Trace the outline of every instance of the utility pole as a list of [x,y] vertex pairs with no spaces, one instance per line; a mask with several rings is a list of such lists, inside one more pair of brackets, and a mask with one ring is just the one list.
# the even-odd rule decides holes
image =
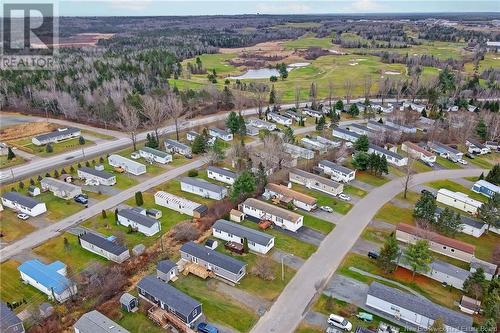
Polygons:
[[282,281],[284,281],[284,258],[290,256],[288,257],[292,257],[295,255],[291,254],[284,254],[281,258],[281,268],[282,272],[281,277]]

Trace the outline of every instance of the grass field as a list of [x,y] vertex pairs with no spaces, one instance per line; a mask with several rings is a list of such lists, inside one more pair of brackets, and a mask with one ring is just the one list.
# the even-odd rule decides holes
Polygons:
[[[317,250],[316,246],[303,242],[276,230],[269,229],[264,231],[275,237],[275,247],[281,250],[295,255],[304,259],[308,258]],[[260,230],[257,224],[246,220],[241,224],[256,230]]]
[[387,222],[392,224],[405,223],[414,225],[413,216],[412,217],[413,210],[406,208],[402,208],[394,204],[389,202],[384,205],[377,213],[374,218],[377,219],[383,220]]
[[471,163],[485,169],[489,169],[493,168],[494,165],[491,160],[481,156],[477,156],[473,159],[471,159],[467,157],[464,157],[465,160],[469,162],[467,163]]
[[342,200],[333,197],[318,191],[308,189],[301,185],[293,184],[293,190],[306,194],[313,197],[317,199],[317,206],[329,206],[336,212],[343,214],[347,214],[352,207],[352,204]]
[[0,231],[3,235],[1,240],[5,242],[10,242],[20,238],[27,234],[28,234],[35,230],[35,227],[34,227],[26,221],[21,220],[17,218],[16,212],[6,207],[4,210],[0,212]]
[[313,326],[304,322],[302,323],[301,323],[295,331],[295,333],[323,333],[324,331],[321,327]]
[[334,224],[315,217],[311,215],[307,214],[302,214],[304,217],[304,226],[314,229],[324,234],[328,234],[329,233],[333,230],[335,226]]
[[344,185],[343,193],[350,195],[359,196],[357,197],[362,197],[366,196],[368,192],[364,190],[351,185]]
[[24,139],[20,139],[9,142],[11,144],[26,152],[42,157],[50,156],[58,154],[69,151],[78,150],[91,146],[94,143],[90,140],[86,140],[84,145],[79,145],[79,138],[74,138],[56,143],[52,143],[53,152],[49,153],[46,150],[46,146],[37,146],[32,143],[30,138],[26,138]]
[[286,49],[299,49],[313,47],[319,47],[328,49],[334,46],[331,42],[331,38],[327,37],[322,38],[318,38],[310,36],[304,36],[304,37],[284,42],[283,45]]
[[147,316],[146,314],[139,311],[132,313],[122,311],[122,316],[120,320],[116,320],[117,323],[126,329],[131,332],[142,333],[165,333],[165,330],[152,322]]
[[11,167],[22,164],[26,162],[26,160],[19,156],[17,156],[14,158],[10,160],[7,159],[7,155],[4,155],[0,156],[0,169],[10,168]]
[[459,163],[455,163],[451,161],[440,156],[437,156],[437,163],[443,167],[443,168],[450,169],[461,169],[461,167]]
[[111,140],[115,139],[115,137],[110,135],[104,134],[99,132],[87,130],[81,130],[81,132],[84,137],[87,135],[89,135],[100,139],[107,140]]
[[228,326],[232,327],[241,332],[248,332],[259,318],[249,309],[242,304],[218,292],[210,285],[211,281],[206,281],[192,275],[185,276],[187,277],[182,276],[172,285],[201,302],[203,305],[203,313],[207,316],[208,320]]
[[390,180],[389,179],[383,176],[379,177],[363,171],[357,171],[356,174],[356,180],[363,182],[376,187],[380,186],[388,182]]
[[482,202],[486,202],[488,198],[484,196],[469,189],[462,185],[457,183],[450,180],[439,180],[433,182],[427,183],[427,185],[437,190],[443,188],[456,192],[461,192],[466,194],[470,197],[474,199]]

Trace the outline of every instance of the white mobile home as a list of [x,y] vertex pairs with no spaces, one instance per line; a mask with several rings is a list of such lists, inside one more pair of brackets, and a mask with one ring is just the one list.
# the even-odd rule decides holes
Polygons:
[[435,152],[441,156],[448,159],[452,160],[453,162],[457,162],[457,161],[462,159],[463,157],[463,153],[455,149],[445,145],[439,142],[433,141],[432,142],[428,142],[428,145],[429,149]]
[[295,158],[312,159],[314,158],[314,151],[309,149],[304,148],[299,146],[288,143],[284,143],[284,151],[289,154],[293,157]]
[[434,154],[430,152],[416,144],[408,141],[406,141],[402,143],[401,147],[402,151],[407,152],[409,156],[413,157],[411,158],[419,159],[425,162],[431,163],[435,163],[437,158]]
[[485,145],[484,145],[480,143],[475,140],[469,139],[466,140],[466,145],[468,148],[468,152],[472,154],[476,154],[481,155],[487,154],[491,152],[491,149]]
[[250,118],[248,122],[249,125],[258,128],[259,130],[262,129],[268,129],[266,130],[272,131],[276,129],[276,124],[271,123],[257,118]]
[[247,240],[248,248],[252,251],[263,254],[268,253],[274,246],[274,237],[266,233],[249,228],[236,223],[221,219],[216,221],[212,228],[212,233],[214,237],[227,241],[243,244],[245,239]]
[[454,192],[443,188],[438,190],[436,199],[438,203],[439,202],[461,210],[474,215],[477,214],[478,210],[482,205],[482,202],[475,200],[471,198],[467,195],[463,193],[459,192]]
[[337,164],[327,160],[323,160],[318,163],[318,167],[326,174],[330,176],[334,180],[340,182],[347,183],[355,179],[356,171]]
[[161,223],[157,220],[153,218],[146,215],[146,211],[144,209],[144,214],[140,213],[136,210],[127,208],[119,210],[117,214],[118,219],[118,223],[124,226],[133,228],[147,236],[152,236],[157,233],[161,230]]
[[287,110],[285,113],[287,117],[288,117],[296,121],[300,121],[301,119],[306,118],[303,115],[298,112],[290,110]]
[[401,110],[407,109],[408,108],[414,111],[420,112],[421,113],[426,108],[425,105],[415,103],[406,101],[402,104]]
[[494,151],[498,151],[500,150],[500,146],[499,142],[495,141],[486,141],[485,144],[486,147],[490,148],[490,150]]
[[74,333],[130,333],[130,332],[98,311],[94,310],[89,312],[82,315],[74,325]]
[[70,127],[68,128],[58,128],[56,131],[48,133],[35,136],[32,139],[32,143],[37,146],[44,145],[50,143],[56,143],[60,141],[69,139],[81,136],[81,132],[79,128]]
[[[470,235],[477,238],[483,235],[487,228],[487,226],[484,222],[462,215],[460,216],[461,223],[460,228],[460,232],[466,234]],[[436,217],[437,219],[443,210],[443,209],[438,206],[436,209]]]
[[482,268],[485,276],[486,280],[490,281],[496,277],[497,277],[497,265],[474,257],[470,263],[470,272],[473,273],[477,271],[477,269]]
[[204,205],[191,201],[163,191],[157,191],[154,196],[155,200],[155,204],[161,206],[166,207],[175,211],[197,218],[201,217],[206,214],[208,208]]
[[298,192],[287,187],[279,184],[270,183],[265,186],[265,191],[262,196],[268,200],[274,197],[287,204],[291,202],[296,207],[307,211],[311,211],[317,208],[317,200],[314,198],[305,194]]
[[224,141],[228,142],[233,140],[233,134],[225,130],[213,127],[209,129],[209,135],[215,138],[218,138]]
[[320,136],[316,136],[316,141],[321,143],[329,147],[335,148],[340,146],[341,144],[341,142],[339,141],[334,141],[324,137]]
[[267,120],[269,121],[273,121],[279,124],[286,126],[291,126],[293,122],[292,120],[293,119],[286,116],[282,115],[278,113],[273,112],[269,112],[267,115]]
[[294,168],[289,171],[289,181],[295,183],[305,186],[305,187],[323,192],[333,196],[337,196],[339,194],[343,192],[344,185],[340,183],[327,178],[304,171],[299,169]]
[[279,227],[295,232],[303,226],[303,216],[293,212],[253,198],[248,198],[239,206],[239,210],[246,214],[247,217],[255,221],[268,220],[272,222]]
[[86,181],[97,182],[101,185],[110,186],[116,184],[116,177],[110,173],[92,168],[88,167],[80,167],[77,172],[79,178]]
[[408,158],[400,155],[399,154],[381,147],[371,144],[370,143],[368,153],[374,153],[380,156],[385,156],[387,160],[387,162],[393,164],[397,166],[404,166],[408,164]]
[[246,127],[246,134],[250,136],[257,136],[259,133],[259,129],[257,127],[247,124]]
[[103,257],[107,259],[117,263],[121,263],[130,258],[130,253],[128,248],[120,244],[114,239],[110,238],[106,238],[102,236],[89,232],[79,235],[79,242],[82,247],[87,250]]
[[230,185],[234,184],[235,181],[238,176],[236,173],[230,170],[213,166],[209,166],[207,169],[207,177]]
[[146,167],[145,165],[116,154],[113,154],[108,157],[108,161],[111,166],[115,167],[119,167],[126,171],[126,172],[130,173],[134,175],[140,175],[146,173]]
[[181,180],[181,190],[187,192],[195,194],[205,198],[208,198],[216,200],[221,200],[227,196],[228,192],[227,188],[206,181],[201,179],[190,177],[183,177]]
[[153,161],[158,163],[165,164],[172,162],[172,155],[162,151],[148,147],[142,147],[139,151],[140,156],[147,160],[148,161]]
[[47,177],[40,181],[40,184],[42,191],[48,191],[52,192],[54,196],[67,200],[72,199],[76,196],[82,194],[81,187],[53,178]]
[[47,211],[46,206],[44,202],[40,202],[30,197],[21,194],[17,192],[7,192],[2,194],[1,201],[3,206],[10,208],[33,217],[42,214]]
[[327,151],[327,146],[324,144],[312,138],[305,137],[300,140],[300,144],[306,148],[309,149],[317,151],[321,153],[323,153]]
[[175,140],[171,139],[166,139],[164,143],[166,151],[172,154],[177,153],[187,157],[191,157],[192,153],[191,148],[187,145],[181,143]]
[[416,326],[421,329],[426,330],[431,326],[436,319],[441,318],[444,320],[444,326],[447,333],[469,333],[475,330],[472,326],[473,321],[471,317],[465,315],[436,304],[426,299],[385,285],[378,282],[373,282],[369,288],[366,300],[366,306],[381,312],[388,316],[393,317]]
[[195,140],[200,134],[194,131],[188,131],[186,134],[186,139],[191,142]]
[[369,120],[367,123],[367,127],[372,130],[379,132],[392,132],[397,133],[401,132],[399,128],[393,126],[387,125],[389,124],[380,123],[377,121],[373,120]]
[[369,128],[363,125],[362,125],[354,123],[353,124],[349,124],[348,127],[346,127],[347,130],[355,133],[361,135],[366,135],[370,137],[375,135],[377,134],[375,130]]
[[303,111],[303,113],[312,117],[319,118],[323,117],[324,115],[322,111],[317,111],[312,109],[306,108],[304,108]]
[[335,137],[340,138],[340,139],[352,142],[356,142],[359,138],[361,135],[357,133],[338,127],[334,127],[332,131],[332,135]]

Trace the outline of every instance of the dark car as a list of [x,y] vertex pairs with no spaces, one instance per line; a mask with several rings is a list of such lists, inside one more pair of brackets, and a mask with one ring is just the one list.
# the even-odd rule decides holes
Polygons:
[[74,200],[75,202],[86,205],[87,203],[88,205],[88,198],[84,195],[81,194],[76,196],[75,195]]
[[376,252],[370,251],[369,250],[368,255],[369,258],[377,260],[379,258],[379,254]]
[[423,189],[421,190],[421,194],[425,194],[429,195],[433,197],[435,197],[435,195],[431,192],[429,190]]
[[203,323],[199,323],[197,327],[198,332],[205,333],[218,333],[218,329],[214,326],[210,324],[202,322]]

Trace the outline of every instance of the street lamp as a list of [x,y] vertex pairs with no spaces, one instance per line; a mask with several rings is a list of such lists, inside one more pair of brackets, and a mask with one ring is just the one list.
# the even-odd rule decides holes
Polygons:
[[281,258],[281,265],[282,276],[281,278],[283,282],[284,280],[284,258],[287,257],[294,257],[294,255],[292,254],[283,254]]

